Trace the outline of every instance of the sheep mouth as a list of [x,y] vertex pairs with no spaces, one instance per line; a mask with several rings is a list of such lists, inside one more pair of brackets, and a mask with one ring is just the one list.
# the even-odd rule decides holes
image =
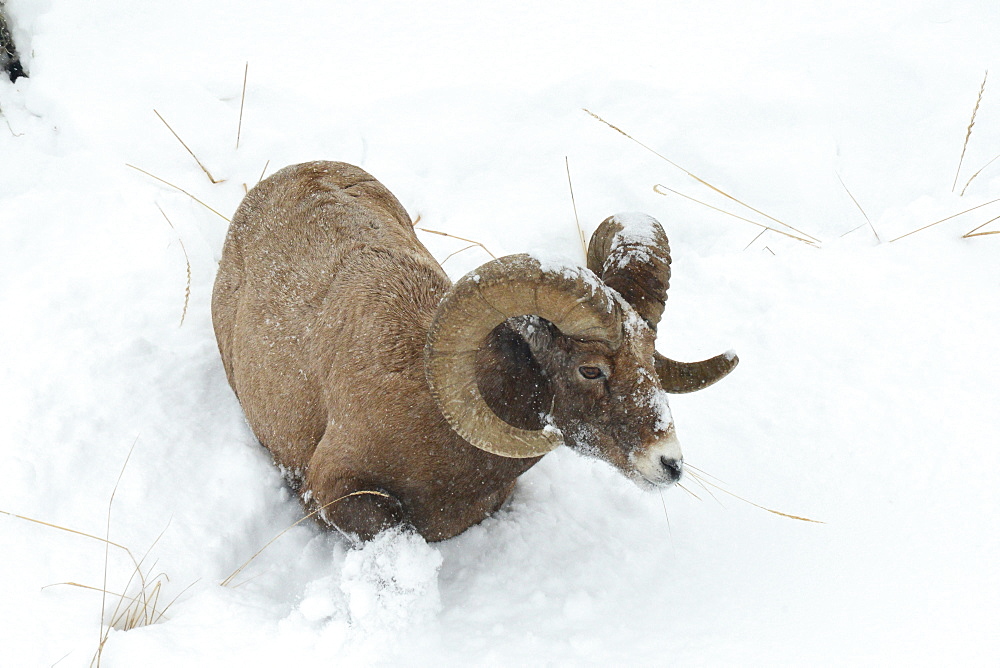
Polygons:
[[652,477],[637,471],[628,477],[636,486],[645,491],[650,491],[661,490],[672,486],[678,483],[682,474],[672,475],[668,475],[661,477]]
[[654,489],[667,487],[676,483],[681,479],[684,469],[683,459],[678,441],[672,427],[663,438],[652,444],[641,453],[632,458],[633,473],[630,477],[640,487],[646,489]]

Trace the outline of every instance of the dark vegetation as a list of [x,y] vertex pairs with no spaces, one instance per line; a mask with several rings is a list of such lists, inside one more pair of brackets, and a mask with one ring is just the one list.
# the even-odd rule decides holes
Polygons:
[[27,76],[23,68],[9,28],[9,24],[4,7],[0,3],[0,70],[6,72],[9,77],[11,82],[15,82],[18,78]]

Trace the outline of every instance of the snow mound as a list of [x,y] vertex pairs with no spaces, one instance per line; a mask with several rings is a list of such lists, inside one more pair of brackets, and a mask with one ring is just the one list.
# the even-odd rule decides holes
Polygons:
[[621,244],[638,244],[653,245],[657,242],[656,228],[659,224],[656,219],[644,213],[637,212],[616,213],[612,218],[623,227],[615,235],[613,247],[616,247]]
[[432,618],[441,610],[437,576],[443,561],[439,551],[414,532],[395,529],[384,532],[346,556],[339,588],[345,594],[351,623],[368,631],[389,630],[409,626]]

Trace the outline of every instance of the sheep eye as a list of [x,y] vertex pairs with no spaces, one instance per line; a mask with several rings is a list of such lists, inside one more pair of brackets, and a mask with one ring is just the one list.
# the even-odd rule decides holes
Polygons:
[[603,371],[598,367],[594,366],[581,366],[578,370],[582,377],[589,380],[594,380],[603,377],[604,375]]

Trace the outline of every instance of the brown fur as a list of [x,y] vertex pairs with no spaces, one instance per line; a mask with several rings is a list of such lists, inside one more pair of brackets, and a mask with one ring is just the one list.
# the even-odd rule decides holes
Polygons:
[[[213,321],[227,376],[257,437],[281,466],[294,474],[306,505],[322,509],[321,518],[344,532],[365,539],[392,525],[409,524],[431,541],[455,536],[499,508],[509,495],[518,476],[540,459],[494,456],[468,443],[451,428],[432,397],[425,375],[424,354],[431,322],[452,283],[416,236],[408,215],[393,195],[362,169],[341,163],[317,162],[287,167],[255,187],[239,206],[226,239],[213,296]],[[665,406],[654,363],[655,331],[623,302],[614,341],[580,340],[563,335],[555,324],[532,315],[513,318],[495,328],[478,354],[476,381],[487,405],[503,420],[523,430],[555,425],[567,446],[607,461],[641,484],[671,484],[680,474],[680,455]],[[594,368],[602,371],[598,379],[585,378]],[[380,492],[342,498],[359,490]]]
[[357,490],[382,490],[398,500],[398,506],[373,495],[356,496],[326,508],[324,518],[342,530],[366,538],[403,518],[431,541],[456,535],[501,506],[519,475],[536,461],[504,458],[477,449],[455,435],[428,394],[423,368],[423,351],[431,318],[451,281],[416,237],[409,216],[391,193],[363,170],[341,163],[310,163],[286,168],[255,187],[238,208],[228,235],[212,300],[215,328],[227,376],[257,437],[281,466],[302,476],[302,489],[315,507]]

